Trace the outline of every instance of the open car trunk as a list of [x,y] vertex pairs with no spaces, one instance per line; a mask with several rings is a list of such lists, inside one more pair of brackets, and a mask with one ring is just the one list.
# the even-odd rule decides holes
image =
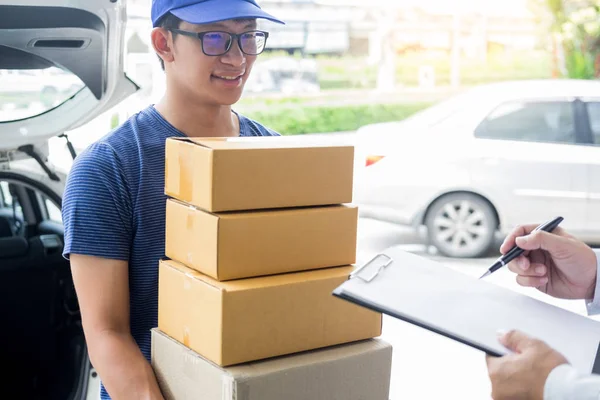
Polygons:
[[139,89],[124,73],[123,57],[126,10],[124,0],[0,0],[0,165],[3,159],[14,160],[38,156],[43,160],[47,157],[47,140],[81,126],[115,105]]

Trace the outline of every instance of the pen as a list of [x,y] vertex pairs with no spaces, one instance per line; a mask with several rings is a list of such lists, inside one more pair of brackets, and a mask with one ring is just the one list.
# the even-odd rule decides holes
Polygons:
[[[495,262],[479,279],[481,279],[493,273],[499,269],[506,265],[519,256],[524,253],[524,250],[515,245],[505,254],[498,258]],[[541,231],[551,232],[558,227],[559,224],[563,221],[564,217],[557,217],[554,219],[549,221],[542,224],[535,228],[532,232],[543,230]]]

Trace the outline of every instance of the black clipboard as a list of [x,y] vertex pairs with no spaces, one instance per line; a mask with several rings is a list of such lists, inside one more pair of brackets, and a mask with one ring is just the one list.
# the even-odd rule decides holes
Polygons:
[[[333,291],[334,296],[372,310],[391,316],[461,343],[496,357],[511,353],[497,341],[497,331],[503,329],[517,329],[543,340],[560,352],[579,370],[586,373],[600,373],[600,322],[485,281],[461,273],[432,260],[406,252],[395,246],[378,255],[352,273],[348,280]],[[453,309],[462,305],[463,309]]]

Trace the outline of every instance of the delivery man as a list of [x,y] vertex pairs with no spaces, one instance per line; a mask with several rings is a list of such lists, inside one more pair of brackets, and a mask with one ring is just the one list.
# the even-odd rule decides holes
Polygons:
[[151,353],[151,329],[157,326],[158,290],[158,262],[164,256],[165,238],[165,198],[164,191],[165,148],[167,138],[178,137],[276,136],[276,133],[233,111],[231,106],[239,100],[256,58],[264,50],[268,34],[257,29],[257,18],[282,23],[261,9],[254,0],[153,0],[151,15],[154,28],[151,35],[151,41],[166,74],[166,92],[160,102],[141,111],[105,137],[93,144],[76,159],[69,177],[63,201],[63,218],[65,230],[65,245],[64,256],[70,259],[74,282],[80,305],[84,331],[91,360],[102,381],[101,399],[163,399],[149,361]]

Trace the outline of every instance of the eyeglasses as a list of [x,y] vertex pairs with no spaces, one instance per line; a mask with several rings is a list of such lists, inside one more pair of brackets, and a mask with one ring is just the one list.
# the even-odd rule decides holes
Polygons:
[[264,51],[269,33],[264,31],[254,30],[237,34],[221,31],[194,32],[176,29],[169,29],[171,32],[192,37],[201,40],[203,53],[208,56],[220,56],[225,54],[230,50],[234,40],[237,40],[240,50],[247,55],[259,55]]

